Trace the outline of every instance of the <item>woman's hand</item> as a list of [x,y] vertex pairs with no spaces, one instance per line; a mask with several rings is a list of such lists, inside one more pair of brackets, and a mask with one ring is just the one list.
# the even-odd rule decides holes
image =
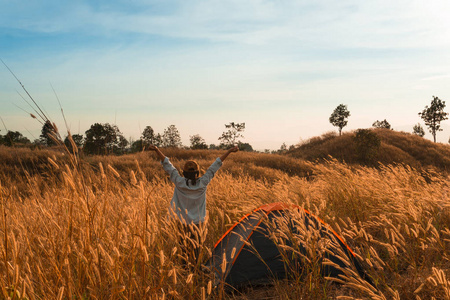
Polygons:
[[233,147],[228,150],[230,153],[233,152],[238,152],[239,150],[238,146],[235,146]]
[[230,153],[239,151],[239,148],[237,146],[233,146],[235,147],[230,148],[227,152],[220,157],[220,158],[222,162],[227,158]]
[[164,161],[165,157],[165,156],[160,150],[157,146],[151,145],[149,145],[147,149],[149,149],[151,151],[155,151],[161,161]]

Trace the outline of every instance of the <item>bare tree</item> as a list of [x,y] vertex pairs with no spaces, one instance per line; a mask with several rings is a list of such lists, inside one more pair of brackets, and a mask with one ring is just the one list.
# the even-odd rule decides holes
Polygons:
[[220,145],[223,147],[229,147],[235,145],[240,142],[239,138],[243,138],[242,132],[245,130],[245,123],[240,123],[230,122],[229,124],[225,124],[225,126],[228,130],[222,133],[221,137],[217,139],[221,141]]

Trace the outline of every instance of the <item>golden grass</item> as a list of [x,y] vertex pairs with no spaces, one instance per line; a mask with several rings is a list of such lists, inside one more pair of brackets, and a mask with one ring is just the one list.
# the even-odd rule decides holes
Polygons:
[[[421,172],[407,166],[385,165],[377,169],[355,166],[350,167],[334,160],[318,163],[310,163],[285,156],[250,153],[231,154],[209,186],[207,208],[209,213],[208,234],[202,253],[207,256],[216,240],[240,217],[260,205],[279,201],[297,204],[306,208],[329,223],[346,241],[359,257],[376,285],[376,289],[371,288],[350,267],[337,285],[313,272],[277,282],[263,289],[228,293],[213,287],[211,275],[202,271],[202,267],[184,268],[181,262],[174,225],[166,213],[174,189],[155,157],[148,152],[118,157],[87,157],[76,163],[58,152],[38,151],[0,148],[0,156],[3,167],[0,176],[0,298],[28,299],[251,299],[258,296],[276,299],[324,299],[329,298],[352,299],[450,299],[450,180],[447,175]],[[168,149],[164,152],[172,158],[175,166],[180,167],[184,159],[195,158],[205,170],[221,152],[172,150]],[[309,270],[317,270],[315,255],[322,252],[313,252],[304,259],[310,262]]]

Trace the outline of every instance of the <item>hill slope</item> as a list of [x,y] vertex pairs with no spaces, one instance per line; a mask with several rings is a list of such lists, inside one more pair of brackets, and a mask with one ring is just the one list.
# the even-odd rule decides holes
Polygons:
[[[375,151],[372,162],[385,164],[402,163],[415,167],[435,167],[441,170],[450,170],[450,146],[445,144],[438,143],[434,143],[428,140],[412,134],[384,129],[371,129],[370,131],[376,134],[380,139],[381,143],[379,148]],[[339,160],[352,164],[358,164],[362,163],[355,141],[355,131],[338,136],[333,133],[328,133],[321,136],[313,138],[286,153],[289,156],[312,161],[325,159],[331,156]]]

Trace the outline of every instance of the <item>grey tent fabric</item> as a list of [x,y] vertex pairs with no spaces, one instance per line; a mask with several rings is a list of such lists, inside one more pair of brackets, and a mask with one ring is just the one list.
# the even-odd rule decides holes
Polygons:
[[[228,286],[235,287],[268,283],[274,279],[280,279],[288,277],[290,271],[295,270],[302,273],[302,262],[294,255],[290,255],[291,259],[286,259],[286,253],[282,253],[278,244],[274,242],[274,227],[278,226],[280,219],[285,222],[284,226],[292,233],[298,236],[306,234],[299,231],[315,230],[316,239],[322,239],[329,245],[329,249],[321,255],[336,265],[324,264],[321,270],[323,276],[338,277],[342,272],[341,268],[353,266],[362,277],[370,280],[363,271],[354,254],[339,236],[321,220],[299,206],[280,203],[274,203],[259,207],[243,217],[221,237],[214,247],[211,258],[207,264],[215,276],[214,285],[222,283]],[[300,242],[286,240],[286,245],[291,246],[301,252],[306,253],[306,246]]]

